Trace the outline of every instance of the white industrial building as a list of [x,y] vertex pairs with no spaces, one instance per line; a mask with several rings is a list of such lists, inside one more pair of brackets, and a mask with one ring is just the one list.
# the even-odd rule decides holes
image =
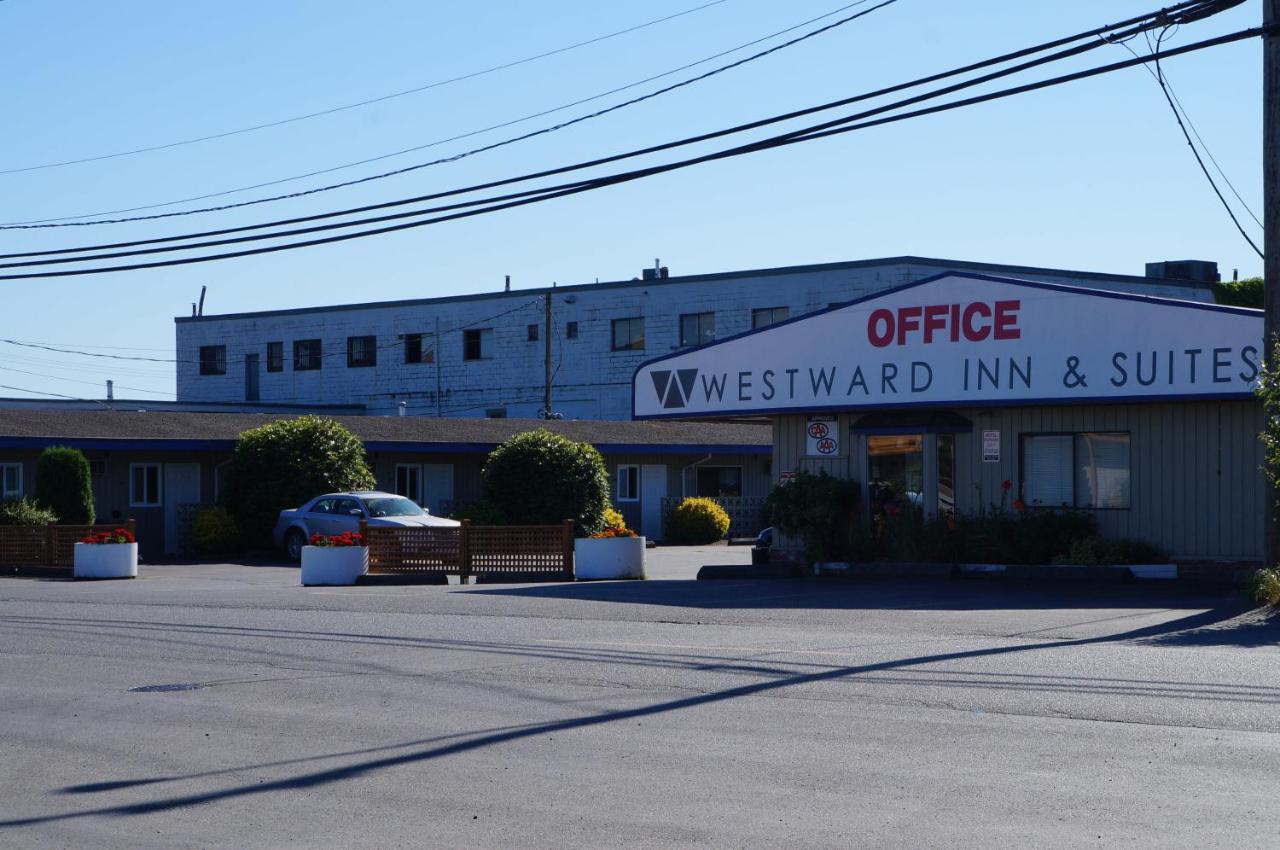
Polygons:
[[368,414],[473,417],[537,417],[542,414],[546,371],[547,300],[550,295],[552,412],[569,419],[630,419],[632,377],[641,362],[951,271],[1002,275],[1027,280],[1211,303],[1217,265],[1195,261],[1148,264],[1146,277],[910,257],[893,258],[676,277],[656,266],[634,280],[434,298],[176,318],[178,403],[246,403],[304,405],[363,405]]

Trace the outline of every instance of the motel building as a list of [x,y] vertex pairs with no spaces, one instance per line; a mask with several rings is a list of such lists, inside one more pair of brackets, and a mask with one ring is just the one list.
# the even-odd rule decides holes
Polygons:
[[1261,403],[1253,396],[1262,357],[1263,317],[1257,310],[953,271],[703,346],[647,361],[633,379],[633,414],[638,419],[767,417],[772,421],[774,479],[783,482],[806,470],[862,481],[866,506],[890,496],[921,507],[926,517],[974,513],[1020,497],[1029,510],[1069,507],[1093,513],[1102,535],[1147,541],[1167,551],[1175,562],[1197,569],[1228,568],[1262,560],[1264,503]]

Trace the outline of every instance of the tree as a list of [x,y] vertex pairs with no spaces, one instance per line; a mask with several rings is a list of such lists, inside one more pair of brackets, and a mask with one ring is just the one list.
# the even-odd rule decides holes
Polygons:
[[278,421],[241,433],[227,468],[223,501],[238,524],[243,543],[253,546],[267,546],[280,510],[296,507],[322,493],[373,489],[376,480],[368,465],[363,444],[357,436],[335,421],[315,416],[304,416],[296,419]]
[[507,524],[555,524],[567,519],[573,519],[579,536],[597,533],[603,528],[605,511],[610,506],[610,484],[602,456],[591,444],[572,441],[543,428],[515,436],[490,453],[482,472],[484,498]]
[[851,480],[834,477],[823,471],[816,476],[802,470],[794,480],[776,486],[765,500],[764,513],[769,523],[788,537],[796,538],[803,544],[806,559],[811,562],[823,562],[849,558],[865,547],[866,530],[860,507],[860,486]]
[[1264,282],[1262,277],[1256,277],[1228,282],[1221,282],[1214,285],[1214,291],[1215,301],[1219,304],[1254,308],[1261,309],[1263,305]]
[[76,525],[89,525],[94,523],[95,512],[89,463],[80,451],[69,447],[53,446],[44,450],[38,458],[36,466],[36,496],[40,504],[48,508],[65,523]]

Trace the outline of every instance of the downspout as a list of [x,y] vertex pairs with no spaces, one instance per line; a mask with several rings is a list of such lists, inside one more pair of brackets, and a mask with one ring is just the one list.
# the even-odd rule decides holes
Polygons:
[[704,463],[712,459],[712,453],[707,453],[706,456],[688,465],[681,470],[681,480],[682,498],[687,498],[687,472]]

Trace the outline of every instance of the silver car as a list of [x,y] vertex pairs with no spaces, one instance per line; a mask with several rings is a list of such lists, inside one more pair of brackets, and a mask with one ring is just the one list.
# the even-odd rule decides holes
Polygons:
[[358,532],[360,521],[364,519],[368,526],[459,526],[459,521],[434,516],[409,499],[392,493],[369,491],[348,493],[332,493],[319,496],[296,509],[281,510],[274,532],[274,543],[285,550],[289,558],[296,561],[301,559],[301,550],[313,534],[339,535],[345,532]]

